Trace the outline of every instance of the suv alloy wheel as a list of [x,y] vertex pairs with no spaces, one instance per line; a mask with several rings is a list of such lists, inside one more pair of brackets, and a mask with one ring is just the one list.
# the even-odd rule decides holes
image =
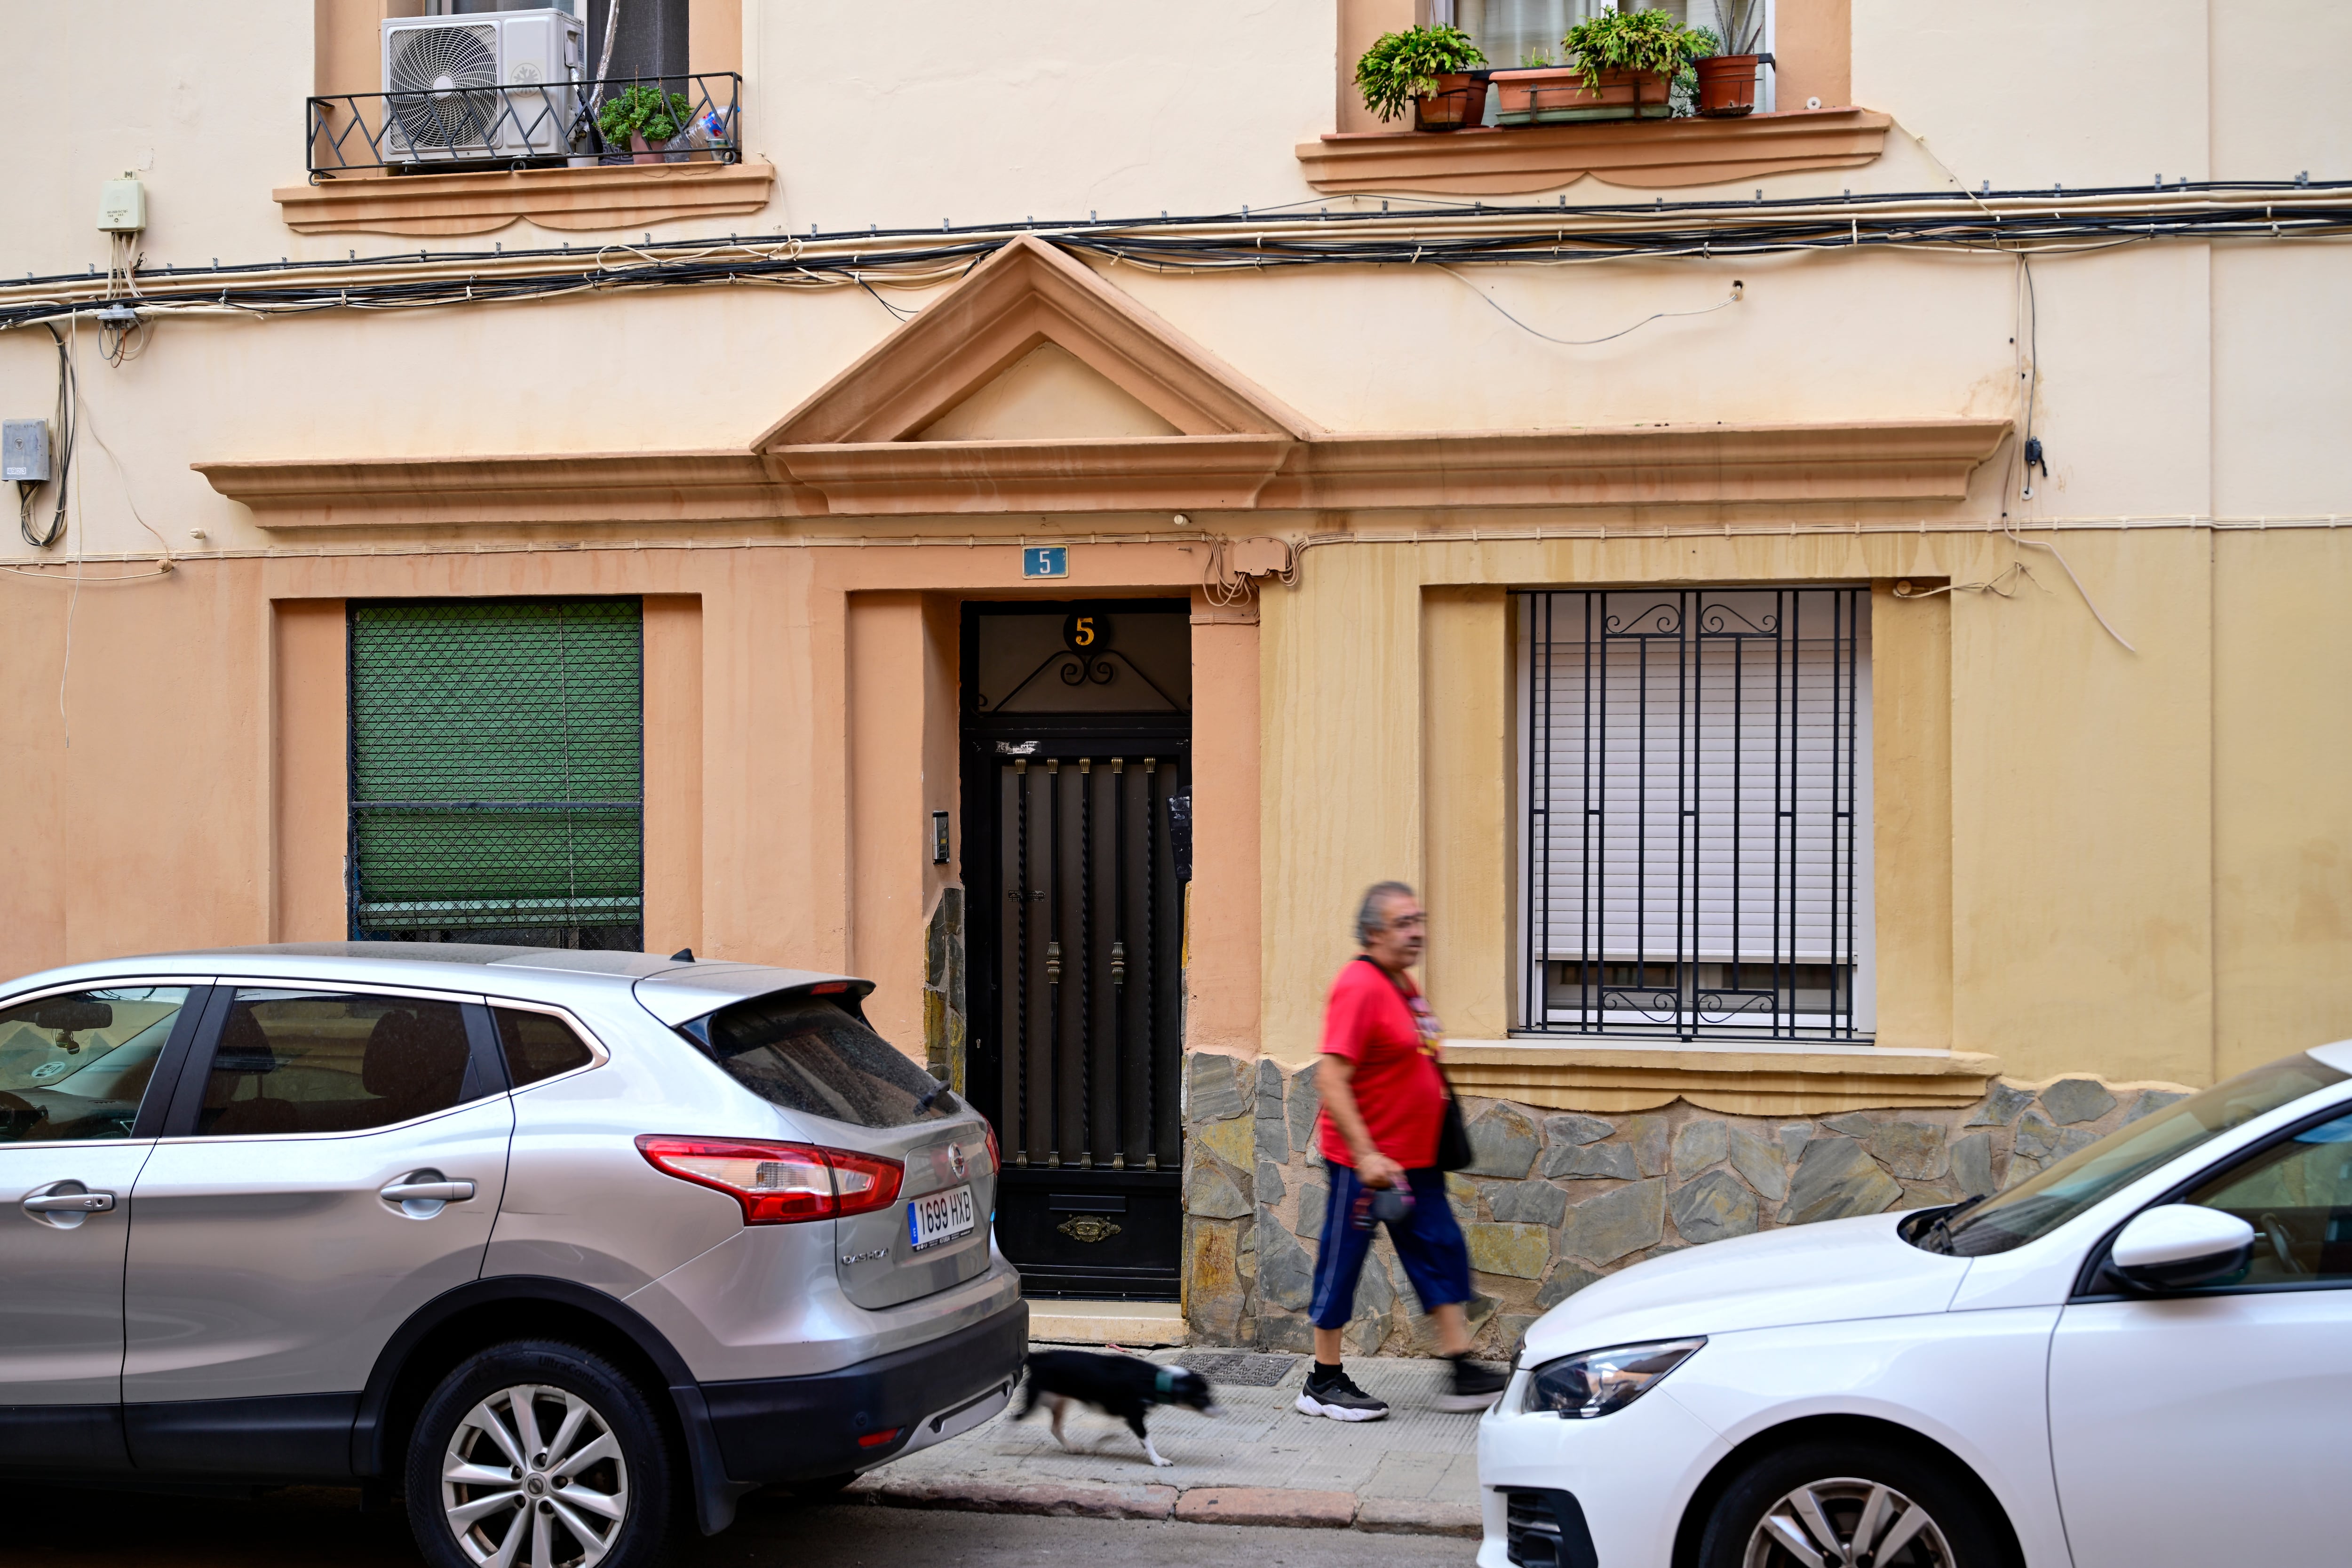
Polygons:
[[424,1555],[439,1568],[641,1568],[656,1561],[670,1531],[672,1464],[660,1423],[636,1386],[608,1361],[581,1347],[555,1342],[511,1342],[483,1350],[449,1373],[426,1401],[411,1436],[406,1458],[406,1501],[413,1532]]

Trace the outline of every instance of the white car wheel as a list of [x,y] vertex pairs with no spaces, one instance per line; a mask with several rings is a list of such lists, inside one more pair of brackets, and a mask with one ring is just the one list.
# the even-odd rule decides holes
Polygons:
[[1698,1568],[2011,1568],[2015,1547],[1993,1500],[1951,1457],[1891,1436],[1871,1442],[1800,1439],[1760,1457],[1730,1479],[1707,1510],[1697,1555]]
[[1804,1484],[1790,1491],[1766,1511],[1751,1531],[1742,1568],[1827,1568],[1832,1564],[1852,1564],[1855,1568],[1953,1568],[1952,1553],[1942,1532],[1925,1508],[1883,1483],[1853,1478],[1837,1478]]

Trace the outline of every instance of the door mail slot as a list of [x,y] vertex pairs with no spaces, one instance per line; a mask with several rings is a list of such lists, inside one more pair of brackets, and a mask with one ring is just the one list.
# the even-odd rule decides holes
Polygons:
[[1128,1205],[1126,1196],[1114,1194],[1097,1195],[1094,1194],[1050,1194],[1048,1199],[1048,1209],[1053,1212],[1118,1214],[1127,1213]]

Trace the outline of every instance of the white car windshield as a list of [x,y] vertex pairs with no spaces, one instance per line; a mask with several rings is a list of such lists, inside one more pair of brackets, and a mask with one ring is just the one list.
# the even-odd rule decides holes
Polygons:
[[1923,1228],[1906,1227],[1906,1237],[1927,1250],[1969,1258],[2004,1252],[2039,1238],[2157,1167],[2244,1122],[2347,1078],[2308,1056],[2297,1056],[2240,1075],[2128,1125],[2078,1151],[2010,1191],[1954,1209]]

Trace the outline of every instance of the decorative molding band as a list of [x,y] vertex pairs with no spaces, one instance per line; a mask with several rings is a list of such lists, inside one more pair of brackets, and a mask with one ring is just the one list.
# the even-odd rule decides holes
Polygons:
[[1571,1047],[1453,1044],[1444,1053],[1448,1076],[1460,1092],[1558,1110],[1618,1113],[1660,1108],[1678,1098],[1718,1113],[1762,1116],[1832,1114],[1856,1110],[1960,1107],[1984,1098],[2000,1069],[1999,1058],[1989,1054],[1842,1050]]
[[1289,437],[1269,433],[1026,442],[886,442],[781,447],[769,454],[797,481],[822,494],[824,510],[843,516],[961,515],[976,513],[1201,510],[1247,510],[1296,447]]
[[656,222],[756,213],[766,206],[776,177],[772,163],[753,160],[736,164],[693,163],[494,173],[337,178],[273,191],[288,227],[301,234],[377,232],[421,237],[489,233],[524,218],[543,228],[572,231],[637,228]]
[[251,508],[257,524],[268,528],[629,523],[633,522],[697,523],[755,521],[824,511],[821,497],[799,502],[788,479],[751,452],[738,450],[648,455],[583,454],[569,456],[199,463],[194,466],[219,493]]
[[1291,461],[1258,497],[1257,510],[1475,506],[1625,506],[1865,500],[1956,500],[1965,499],[1970,472],[1995,451],[2010,426],[2005,419],[1953,419],[1802,425],[1648,426],[1635,428],[1334,435],[1299,445]]
[[1296,148],[1305,178],[1323,193],[1480,195],[1528,194],[1560,189],[1589,174],[1609,184],[1649,189],[1722,184],[1757,175],[1866,164],[1881,155],[1891,116],[1865,109],[1842,108],[1720,119],[1594,122],[1447,132],[1353,132],[1328,134]]
[[1248,434],[1051,441],[838,443],[698,453],[210,462],[194,465],[220,494],[249,506],[263,527],[572,524],[636,521],[686,524],[770,519],[1198,510],[1214,512],[1502,507],[1656,507],[1965,499],[1969,473],[1993,453],[2010,427],[2005,420],[1960,419],[1519,432],[1433,432],[1316,437]]

